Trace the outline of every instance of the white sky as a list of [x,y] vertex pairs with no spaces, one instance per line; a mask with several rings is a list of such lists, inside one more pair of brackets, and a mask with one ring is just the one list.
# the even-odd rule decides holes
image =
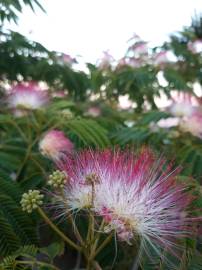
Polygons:
[[46,10],[46,14],[37,9],[35,14],[26,7],[20,18],[18,26],[12,26],[12,29],[16,30],[27,36],[31,39],[39,42],[49,49],[59,51],[73,55],[82,55],[85,61],[94,61],[102,55],[102,51],[109,49],[112,54],[117,58],[121,57],[124,54],[127,47],[126,42],[132,35],[135,32],[145,40],[149,41],[154,45],[159,45],[167,38],[169,33],[182,29],[182,26],[191,24],[191,17],[195,11],[202,11],[202,0],[43,0],[39,1]]

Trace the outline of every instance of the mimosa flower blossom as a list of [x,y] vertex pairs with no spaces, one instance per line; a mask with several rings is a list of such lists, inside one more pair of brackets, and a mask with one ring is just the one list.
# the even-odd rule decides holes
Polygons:
[[148,49],[147,42],[141,41],[139,42],[138,42],[134,44],[130,47],[129,46],[129,50],[133,51],[136,57],[137,56],[148,54]]
[[71,56],[72,55],[62,53],[59,57],[58,55],[58,63],[62,65],[66,65],[71,66],[76,63],[77,63],[76,59]]
[[162,51],[160,52],[155,54],[154,57],[154,65],[162,67],[169,62],[168,56],[168,52],[166,51]]
[[187,46],[188,50],[192,52],[194,54],[201,53],[202,51],[202,40],[200,39],[196,39],[198,40],[188,42]]
[[95,106],[91,106],[88,110],[86,114],[92,116],[93,117],[97,117],[101,115],[101,109],[99,107]]
[[202,113],[194,113],[193,115],[186,119],[181,121],[180,124],[180,129],[184,132],[189,132],[194,136],[198,137],[198,138],[202,139]]
[[57,161],[65,157],[66,157],[67,154],[71,153],[74,147],[72,142],[66,137],[62,131],[56,130],[52,130],[48,132],[47,132],[44,136],[39,143],[39,148],[42,154],[55,161]]
[[187,210],[194,198],[187,191],[186,186],[177,182],[176,177],[178,169],[172,170],[170,165],[167,165],[165,161],[161,159],[156,159],[155,155],[149,150],[144,150],[136,155],[127,151],[123,152],[117,149],[113,151],[111,150],[95,151],[85,150],[77,154],[71,159],[67,159],[59,163],[60,170],[66,172],[67,178],[64,190],[63,197],[56,195],[58,202],[58,209],[65,212],[72,210],[89,209],[94,212],[95,216],[102,216],[105,222],[104,233],[116,232],[119,240],[131,243],[134,239],[141,238],[145,249],[152,247],[158,253],[161,247],[171,250],[175,247],[176,240],[191,235],[193,220]]
[[184,92],[179,92],[177,96],[175,98],[171,98],[173,99],[173,102],[169,108],[171,113],[172,114],[177,117],[189,117],[195,113],[199,109],[198,105],[199,105],[197,100],[196,97],[195,97],[188,93]]
[[48,98],[47,91],[43,90],[39,87],[37,83],[33,82],[29,82],[25,83],[20,83],[13,87],[7,99],[8,106],[12,109],[17,110],[33,110],[43,108],[48,102]]
[[108,51],[104,51],[103,54],[102,58],[100,59],[99,60],[98,67],[103,70],[108,69],[110,68],[112,63],[114,62],[114,58],[113,57]]

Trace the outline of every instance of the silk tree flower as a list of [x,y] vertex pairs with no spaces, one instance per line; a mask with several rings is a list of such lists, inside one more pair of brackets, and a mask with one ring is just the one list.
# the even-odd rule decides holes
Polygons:
[[60,91],[56,91],[52,93],[52,97],[61,98],[65,98],[67,96],[68,92],[65,90],[58,90]]
[[69,211],[79,211],[83,209],[91,209],[93,206],[93,202],[97,187],[101,183],[99,178],[102,173],[103,166],[100,166],[101,158],[100,153],[95,151],[95,152],[88,150],[84,151],[79,153],[75,153],[71,158],[66,158],[65,160],[61,160],[57,163],[58,167],[61,171],[66,173],[67,179],[66,184],[64,188],[63,196],[56,195],[56,208],[60,209],[62,215]]
[[141,41],[139,42],[138,42],[129,47],[129,51],[134,51],[132,52],[136,55],[134,56],[140,56],[149,54],[148,53],[148,49],[147,42]]
[[171,105],[170,110],[171,114],[172,114],[177,117],[184,117],[191,116],[194,111],[194,109],[192,105],[188,103],[187,103],[179,102],[181,103],[176,103]]
[[171,113],[173,115],[177,117],[189,117],[195,113],[196,112],[200,110],[198,102],[196,98],[190,94],[188,93],[179,92],[178,95],[173,98],[172,97],[173,102],[169,108],[169,110]]
[[111,68],[112,63],[114,62],[114,58],[113,57],[109,52],[110,51],[104,51],[103,54],[102,58],[97,62],[99,62],[98,65],[99,69],[104,70]]
[[154,65],[159,66],[163,68],[165,65],[166,64],[169,62],[168,56],[168,52],[166,51],[162,51],[160,52],[155,54],[154,57],[153,62],[154,60]]
[[93,117],[97,117],[101,115],[101,109],[99,107],[95,106],[91,106],[87,111],[86,115],[88,115]]
[[157,159],[153,153],[149,150],[143,150],[139,154],[135,155],[127,151],[113,150],[94,151],[86,150],[77,154],[73,157],[59,163],[60,170],[66,173],[68,181],[66,181],[63,196],[56,195],[57,206],[60,211],[64,213],[85,209],[90,209],[94,212],[95,216],[102,216],[105,222],[104,233],[115,232],[120,240],[132,243],[135,239],[140,238],[147,253],[150,246],[158,253],[161,247],[167,250],[173,250],[176,246],[176,241],[183,237],[191,235],[192,231],[192,224],[194,220],[188,212],[188,208],[193,200],[193,198],[188,192],[186,186],[177,182],[176,177],[178,169],[172,170],[170,165],[167,165],[165,161],[161,159]]
[[119,68],[126,67],[128,64],[127,58],[125,57],[124,57],[119,60],[116,68],[119,69]]
[[30,110],[34,110],[42,108],[47,104],[49,99],[48,98],[47,91],[41,89],[37,83],[35,82],[23,82],[25,83],[20,83],[14,86],[13,87],[10,92],[7,98],[7,102],[10,109],[11,108],[18,115],[23,114],[21,115],[26,114],[26,111]]
[[194,54],[201,53],[202,51],[202,40],[200,39],[196,39],[198,40],[188,42],[187,46],[188,50],[192,52]]
[[195,112],[192,116],[191,116],[187,118],[182,120],[179,127],[183,132],[188,132],[192,134],[192,135],[197,137],[201,139],[202,139],[202,113]]
[[61,159],[66,157],[66,155],[70,154],[73,150],[74,147],[72,142],[68,139],[62,131],[56,130],[52,130],[48,132],[44,135],[44,136],[39,143],[39,148],[41,153],[45,156],[55,161],[59,161]]
[[76,59],[71,56],[72,55],[62,53],[61,55],[57,57],[58,63],[62,65],[72,66],[72,65],[77,63]]

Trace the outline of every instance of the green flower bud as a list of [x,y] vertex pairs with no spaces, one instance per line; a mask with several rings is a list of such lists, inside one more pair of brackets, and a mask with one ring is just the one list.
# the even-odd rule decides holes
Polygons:
[[30,213],[35,209],[39,208],[37,207],[43,204],[43,199],[44,195],[40,194],[40,191],[36,190],[29,190],[28,192],[23,194],[20,203],[22,207],[22,210],[27,212]]
[[70,120],[74,118],[74,116],[72,112],[68,109],[65,109],[60,112],[60,113],[62,117],[68,120]]
[[49,176],[49,180],[48,183],[49,185],[54,187],[55,188],[60,188],[60,189],[64,188],[65,183],[67,179],[67,177],[65,173],[65,172],[57,170],[55,171]]

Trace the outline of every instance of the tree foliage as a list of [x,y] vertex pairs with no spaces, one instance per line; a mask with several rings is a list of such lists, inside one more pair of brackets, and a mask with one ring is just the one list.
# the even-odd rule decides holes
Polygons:
[[[17,22],[18,14],[23,11],[23,5],[28,5],[34,10],[37,6],[43,9],[37,0],[9,1],[0,1],[1,38],[0,49],[0,85],[1,95],[0,120],[0,269],[33,269],[31,265],[18,264],[17,261],[25,257],[36,263],[37,269],[51,269],[50,265],[55,263],[50,257],[59,257],[65,252],[64,244],[56,240],[52,245],[48,243],[42,247],[40,227],[40,220],[34,214],[27,216],[21,209],[19,204],[22,193],[31,189],[39,188],[46,189],[48,176],[51,171],[53,164],[49,160],[42,156],[39,150],[39,143],[45,132],[54,129],[62,130],[74,145],[74,149],[115,147],[118,145],[122,148],[137,148],[143,145],[148,145],[159,153],[163,153],[171,160],[175,159],[175,164],[182,167],[180,181],[186,182],[197,198],[196,203],[200,209],[202,205],[201,185],[202,177],[202,153],[201,138],[193,135],[189,132],[183,132],[178,125],[170,127],[159,126],[159,121],[165,121],[173,117],[169,110],[159,108],[157,101],[159,97],[165,96],[171,98],[173,90],[178,92],[189,93],[201,100],[194,91],[195,83],[202,84],[202,52],[194,52],[189,49],[189,45],[202,38],[202,25],[200,17],[194,18],[192,25],[185,28],[180,32],[172,34],[169,41],[165,43],[162,47],[150,49],[146,59],[139,65],[132,65],[130,60],[137,60],[135,55],[126,54],[122,66],[119,61],[113,63],[109,62],[108,66],[96,65],[90,63],[86,64],[87,71],[79,71],[73,64],[61,61],[61,53],[48,51],[45,47],[38,43],[30,40],[16,32],[5,30],[4,25],[5,20]],[[43,82],[48,90],[50,101],[47,107],[38,110],[34,110],[21,117],[16,117],[12,110],[5,101],[8,95],[7,84],[10,88],[18,83],[23,81],[32,82],[32,81]],[[194,236],[191,240],[186,240],[183,256],[179,262],[179,269],[184,270],[202,269],[201,244],[198,238]],[[140,269],[166,269],[160,257],[151,263],[145,254],[141,259]],[[170,61],[162,64],[155,64],[154,57],[158,52],[169,50],[175,57],[175,61]],[[114,270],[124,265],[128,270],[128,261],[123,259],[120,251]],[[37,266],[37,257],[45,254],[48,258],[48,264]],[[119,99],[123,96],[127,97],[130,106],[124,109],[120,105]],[[159,73],[163,74],[166,84],[162,84],[159,80]],[[64,96],[58,96],[62,89]],[[126,251],[133,252],[130,246]],[[67,225],[64,221],[61,226]]]

